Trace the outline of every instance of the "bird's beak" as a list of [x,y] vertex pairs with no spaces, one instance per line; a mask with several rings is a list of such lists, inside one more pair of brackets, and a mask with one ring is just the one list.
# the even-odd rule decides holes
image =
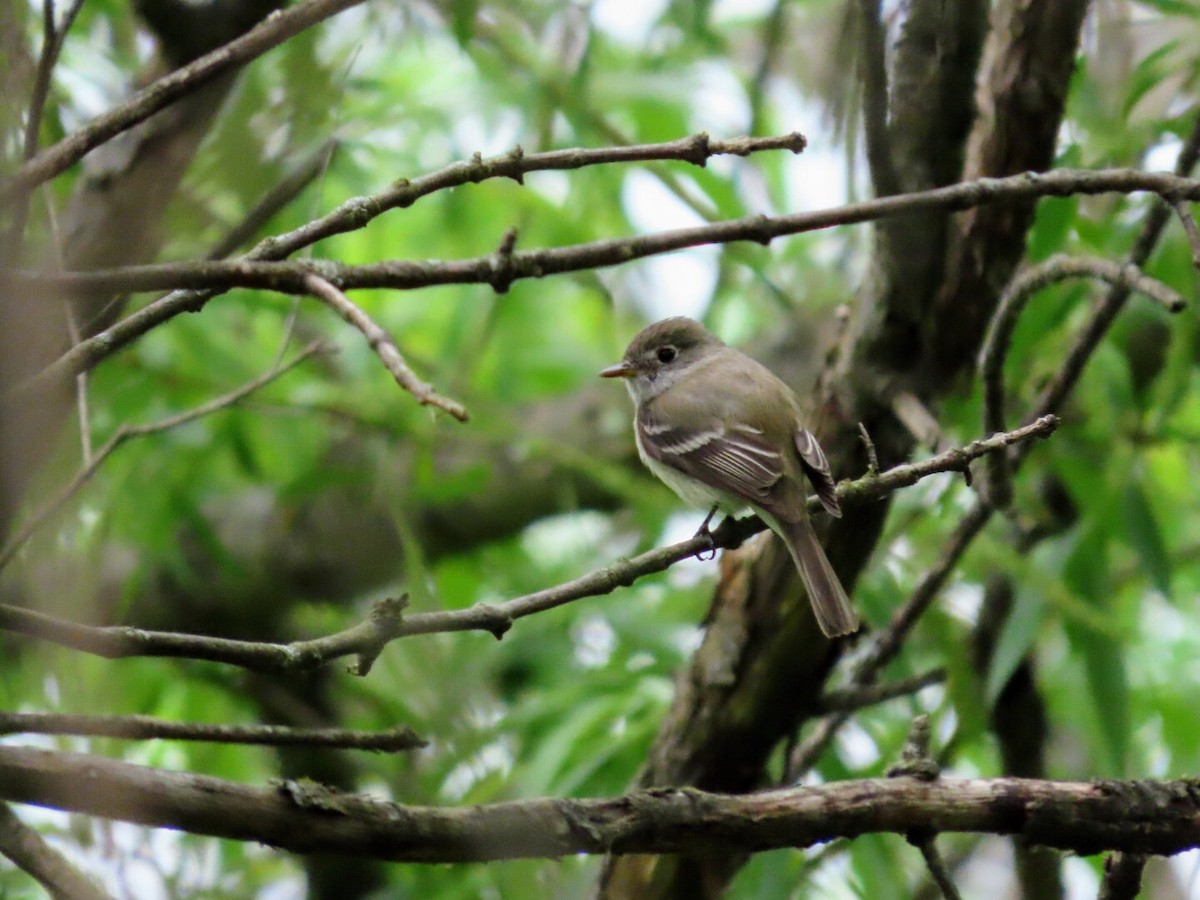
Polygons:
[[631,364],[625,361],[623,361],[602,370],[599,374],[599,377],[608,378],[632,378],[635,374],[635,370]]

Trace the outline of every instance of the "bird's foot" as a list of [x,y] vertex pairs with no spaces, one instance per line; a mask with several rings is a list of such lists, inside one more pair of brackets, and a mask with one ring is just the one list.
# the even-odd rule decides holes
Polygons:
[[708,545],[706,549],[703,549],[697,552],[696,557],[701,560],[710,560],[715,558],[717,549],[713,534],[709,526],[719,507],[714,505],[709,512],[694,535],[695,538],[702,538],[706,540]]

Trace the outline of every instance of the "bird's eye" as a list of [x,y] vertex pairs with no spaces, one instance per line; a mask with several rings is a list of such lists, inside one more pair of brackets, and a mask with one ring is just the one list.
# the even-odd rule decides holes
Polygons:
[[665,364],[671,362],[677,357],[677,351],[675,347],[671,346],[664,346],[657,350],[656,354],[658,361]]

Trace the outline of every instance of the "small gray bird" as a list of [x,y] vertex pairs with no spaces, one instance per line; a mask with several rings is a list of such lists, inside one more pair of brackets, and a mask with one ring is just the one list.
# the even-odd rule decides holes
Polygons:
[[838,636],[854,632],[860,623],[812,528],[806,508],[806,480],[831,515],[841,515],[829,464],[815,437],[802,425],[798,399],[780,379],[755,360],[724,343],[691,318],[673,316],[646,327],[630,343],[621,362],[600,372],[601,377],[624,378],[635,405],[634,430],[640,457],[650,471],[692,506],[719,508],[731,514],[749,507],[784,541],[807,590],[817,622],[826,636]]

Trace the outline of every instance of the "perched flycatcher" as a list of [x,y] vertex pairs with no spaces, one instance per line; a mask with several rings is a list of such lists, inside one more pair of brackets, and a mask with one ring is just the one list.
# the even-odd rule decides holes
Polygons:
[[630,343],[621,362],[602,371],[601,377],[624,378],[635,405],[634,432],[640,457],[650,471],[692,506],[720,508],[731,515],[749,507],[784,541],[808,593],[817,622],[825,635],[833,637],[856,631],[859,621],[813,530],[806,507],[806,481],[832,516],[842,515],[828,462],[814,435],[803,426],[797,397],[779,378],[755,360],[724,343],[691,318],[673,316],[646,327]]

